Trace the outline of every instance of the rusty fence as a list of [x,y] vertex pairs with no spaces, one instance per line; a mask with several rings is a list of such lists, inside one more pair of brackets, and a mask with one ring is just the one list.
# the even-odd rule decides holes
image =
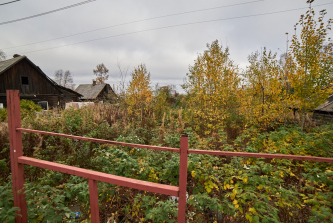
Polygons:
[[[21,208],[17,212],[16,223],[23,223],[28,222],[27,209],[24,190],[24,165],[29,165],[60,172],[86,178],[89,180],[90,209],[91,217],[91,221],[95,223],[99,222],[99,213],[98,194],[97,181],[99,181],[140,190],[179,197],[178,202],[178,223],[185,223],[186,199],[187,175],[187,161],[189,153],[214,155],[268,158],[290,159],[333,163],[333,158],[316,157],[292,155],[274,154],[257,153],[235,152],[216,151],[206,150],[196,150],[188,149],[188,137],[182,136],[180,142],[180,148],[174,148],[145,145],[119,142],[107,140],[77,136],[29,129],[21,128],[20,107],[19,90],[7,90],[8,120],[10,148],[11,166],[14,201],[14,206]],[[23,156],[22,139],[22,132],[26,132],[56,136],[99,143],[116,145],[155,150],[167,151],[180,153],[179,183],[179,187],[149,182],[104,173],[85,169]]]

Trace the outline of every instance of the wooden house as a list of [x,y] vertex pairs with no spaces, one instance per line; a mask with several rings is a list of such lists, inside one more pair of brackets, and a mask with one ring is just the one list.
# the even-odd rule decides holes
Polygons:
[[318,121],[321,122],[333,122],[333,93],[327,100],[326,102],[320,105],[313,110],[313,118]]
[[87,101],[98,102],[102,101],[103,102],[107,101],[108,102],[115,102],[117,98],[117,96],[109,84],[104,83],[102,84],[97,84],[94,80],[92,84],[80,84],[75,90],[75,91],[84,96],[80,99],[83,101]]
[[78,93],[70,89],[60,86],[46,75],[43,71],[26,57],[15,54],[13,58],[4,61],[0,61],[0,103],[5,107],[7,106],[6,99],[6,91],[11,89],[20,91],[20,98],[34,101],[37,104],[39,104],[46,109],[58,106],[64,107],[66,102],[79,101],[82,96]]

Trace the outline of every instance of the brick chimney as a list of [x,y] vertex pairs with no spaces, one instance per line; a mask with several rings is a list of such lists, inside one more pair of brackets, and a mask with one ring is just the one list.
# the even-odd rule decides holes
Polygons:
[[95,86],[96,85],[96,81],[94,79],[92,85],[93,86]]

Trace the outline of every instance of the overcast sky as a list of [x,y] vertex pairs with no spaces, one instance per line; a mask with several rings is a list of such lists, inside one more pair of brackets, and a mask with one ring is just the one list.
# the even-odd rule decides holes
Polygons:
[[[290,39],[294,33],[294,25],[299,19],[300,15],[306,13],[306,0],[169,0],[165,1],[153,0],[96,0],[76,7],[29,19],[0,25],[0,47],[6,54],[8,60],[15,53],[26,56],[52,78],[57,69],[70,70],[74,75],[74,83],[79,84],[90,83],[94,77],[92,71],[98,63],[103,63],[110,71],[110,77],[107,83],[117,85],[120,79],[117,65],[118,61],[123,68],[129,67],[129,73],[140,64],[144,63],[151,74],[152,85],[158,84],[163,85],[175,84],[178,91],[182,92],[181,86],[188,70],[189,65],[193,65],[198,53],[202,53],[206,48],[206,44],[218,39],[221,45],[230,47],[230,58],[242,68],[247,67],[247,56],[265,46],[281,55],[286,49],[287,31]],[[2,4],[13,0],[0,0],[0,24],[6,22],[50,11],[85,1],[83,0],[23,0],[4,5]],[[312,5],[323,5],[314,8],[316,12],[327,8],[326,20],[333,17],[333,0],[316,0]],[[329,37],[333,36],[331,31]]]

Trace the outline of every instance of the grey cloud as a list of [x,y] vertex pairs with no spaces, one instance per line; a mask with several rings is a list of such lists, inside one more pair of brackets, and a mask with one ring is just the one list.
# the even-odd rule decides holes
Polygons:
[[[70,70],[74,75],[75,84],[90,83],[93,76],[92,70],[98,63],[104,63],[110,70],[111,77],[108,82],[115,85],[119,79],[119,73],[116,62],[120,60],[123,66],[130,66],[129,73],[138,65],[144,62],[151,73],[152,83],[169,84],[177,84],[178,91],[188,70],[188,66],[193,65],[198,53],[202,53],[206,48],[206,44],[218,39],[224,47],[229,46],[232,59],[243,68],[247,67],[247,56],[265,46],[279,54],[286,50],[286,37],[285,32],[290,32],[289,39],[293,33],[293,26],[298,20],[300,15],[307,10],[289,12],[263,16],[218,21],[144,32],[116,37],[26,54],[30,59],[52,77],[56,69]],[[199,0],[172,0],[166,1],[146,0],[138,1],[130,0],[118,1],[98,0],[91,3],[45,16],[11,24],[0,26],[0,49],[59,37],[118,24],[170,14],[246,2],[251,0],[224,1],[214,0],[203,1]],[[226,18],[298,8],[307,6],[304,0],[282,0],[278,1],[266,0],[250,4],[169,17],[129,24],[34,45],[12,49],[4,50],[8,57],[16,53],[23,53],[116,35],[143,30],[194,22]],[[0,7],[0,22],[11,20],[47,11],[80,2],[80,0],[71,1],[31,0]],[[333,18],[333,5],[315,8],[316,12],[326,7],[328,13],[326,18]],[[329,3],[329,0],[318,0],[312,5]]]

